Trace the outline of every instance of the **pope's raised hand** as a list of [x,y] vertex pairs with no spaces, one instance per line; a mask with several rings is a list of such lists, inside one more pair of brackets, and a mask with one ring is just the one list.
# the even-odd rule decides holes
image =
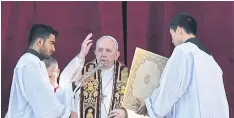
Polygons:
[[79,58],[81,59],[85,59],[85,56],[88,54],[89,50],[93,43],[91,42],[94,41],[89,39],[92,37],[92,33],[90,33],[90,35],[89,33],[83,42],[81,46],[81,49],[79,54],[78,55]]

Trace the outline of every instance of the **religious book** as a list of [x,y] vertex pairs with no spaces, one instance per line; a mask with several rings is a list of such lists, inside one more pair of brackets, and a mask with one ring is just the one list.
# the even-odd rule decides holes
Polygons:
[[158,87],[159,87],[160,81],[160,77],[165,66],[167,62],[168,58],[164,57],[159,55],[145,50],[140,48],[136,48],[129,76],[123,101],[123,107],[130,110],[135,111],[138,109],[139,105],[138,103],[136,98],[143,99],[151,95],[152,92]]

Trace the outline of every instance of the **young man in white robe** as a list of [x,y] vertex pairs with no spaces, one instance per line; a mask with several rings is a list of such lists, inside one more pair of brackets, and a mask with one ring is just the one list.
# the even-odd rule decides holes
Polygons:
[[28,51],[20,57],[20,58],[14,69],[14,71],[9,101],[8,111],[6,117],[9,118],[59,118],[57,117],[63,118],[67,118],[70,116],[71,110],[65,107],[60,102],[55,95],[53,90],[51,87],[47,71],[45,65],[43,61],[44,58],[48,58],[55,50],[55,40],[57,36],[57,31],[51,27],[46,25],[40,24],[35,24],[31,29],[29,39],[29,43],[30,45]]
[[[96,43],[96,47],[95,52],[96,59],[94,61],[84,64],[86,55],[87,55],[92,44],[92,40],[89,38],[93,36],[90,33],[84,41],[83,41],[80,53],[69,63],[61,74],[59,84],[60,86],[72,89],[71,91],[77,92],[74,97],[78,99],[77,109],[77,113],[75,117],[84,118],[107,118],[110,110],[117,108],[121,108],[121,105],[123,98],[128,77],[128,68],[118,61],[118,58],[120,54],[118,50],[118,43],[113,37],[109,36],[104,36],[99,39]],[[80,83],[86,83],[80,88]],[[70,80],[75,77],[77,80]],[[76,73],[70,73],[75,72]],[[86,76],[89,75],[89,77]]]
[[[182,14],[178,14],[172,18],[169,24],[170,26],[170,32],[172,39],[172,43],[176,46],[170,58],[167,63],[161,76],[160,86],[150,96],[143,100],[141,100],[141,104],[136,112],[139,114],[144,114],[148,113],[151,118],[162,118],[165,116],[168,118],[229,118],[229,108],[224,87],[223,80],[223,73],[220,67],[214,59],[210,52],[206,48],[202,46],[198,39],[196,38],[197,28],[197,24],[196,20],[192,17],[187,15]],[[121,113],[123,117],[113,117],[116,118],[123,118],[127,116],[127,113],[122,110],[117,109],[117,110],[112,112],[112,114]],[[140,117],[135,114],[134,118]]]

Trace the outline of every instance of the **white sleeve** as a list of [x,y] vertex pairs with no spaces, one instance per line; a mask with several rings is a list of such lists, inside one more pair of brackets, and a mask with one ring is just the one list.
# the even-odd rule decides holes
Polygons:
[[61,104],[62,104],[66,107],[67,107],[64,103],[65,100],[64,95],[65,93],[63,88],[61,87],[59,87],[56,91],[55,93],[56,97],[60,100]]
[[72,80],[75,73],[76,75],[80,73],[84,65],[84,60],[80,59],[76,56],[76,57],[72,59],[62,72],[60,76],[59,85],[63,87],[72,82]]
[[168,61],[164,70],[163,71],[160,81],[160,85],[158,89],[154,90],[150,97],[146,98],[145,101],[147,107],[148,113],[150,117],[159,118],[165,117],[167,113],[170,112],[172,107],[186,91],[191,78],[191,74],[193,66],[193,57],[191,53],[186,54],[179,48],[175,48],[175,49],[171,57]]
[[64,92],[64,102],[65,106],[67,106],[72,112],[76,112],[78,111],[78,107],[79,97],[80,90],[78,90],[76,94],[74,95],[76,96],[74,96],[72,88],[72,83],[69,83],[66,87],[65,85]]
[[34,112],[36,117],[47,118],[54,118],[58,117],[63,118],[68,118],[70,114],[70,111],[63,106],[56,97],[52,90],[51,90],[49,81],[47,81],[45,80],[49,78],[44,78],[46,77],[42,71],[40,70],[38,66],[32,64],[28,64],[23,67],[22,72],[18,71],[18,76],[22,77],[22,80],[24,88],[26,94],[26,98],[29,104],[32,108]]

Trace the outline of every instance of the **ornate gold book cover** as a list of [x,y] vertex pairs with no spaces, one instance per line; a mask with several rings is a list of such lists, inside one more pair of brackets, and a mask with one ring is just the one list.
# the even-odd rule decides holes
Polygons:
[[129,76],[123,101],[123,106],[128,109],[134,111],[136,111],[137,110],[139,106],[135,103],[136,99],[137,98],[143,99],[149,96],[159,85],[160,77],[163,70],[167,62],[168,58],[161,56],[145,50],[144,49],[136,48]]

